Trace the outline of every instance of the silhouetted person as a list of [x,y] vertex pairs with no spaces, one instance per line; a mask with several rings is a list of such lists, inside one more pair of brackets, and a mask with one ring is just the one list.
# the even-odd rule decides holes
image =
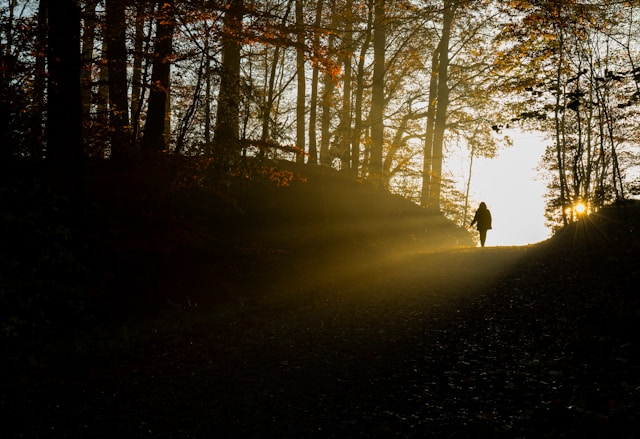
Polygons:
[[477,224],[477,229],[480,235],[480,242],[482,247],[486,246],[485,245],[487,230],[492,229],[492,219],[491,214],[484,202],[481,202],[478,209],[476,211],[473,219],[470,225],[471,228],[475,224]]

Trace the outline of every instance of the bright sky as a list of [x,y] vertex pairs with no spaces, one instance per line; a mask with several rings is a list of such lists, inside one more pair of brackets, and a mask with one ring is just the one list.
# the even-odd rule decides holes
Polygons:
[[[493,159],[474,158],[470,196],[470,200],[484,201],[492,214],[494,228],[488,232],[486,246],[500,246],[523,245],[542,241],[550,237],[550,230],[544,226],[544,203],[545,183],[536,169],[544,152],[545,143],[540,135],[528,133],[510,134],[515,146],[500,150],[498,156]],[[472,206],[474,210],[478,207]]]

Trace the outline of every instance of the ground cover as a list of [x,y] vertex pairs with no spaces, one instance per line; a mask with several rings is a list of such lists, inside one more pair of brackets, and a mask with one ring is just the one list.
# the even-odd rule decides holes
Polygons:
[[99,324],[70,332],[41,352],[2,368],[0,407],[7,437],[194,437],[634,437],[640,429],[640,350],[635,328],[640,310],[636,293],[639,213],[637,204],[603,210],[559,232],[548,242],[526,247],[476,248],[437,218],[426,221],[399,200],[387,201],[393,208],[369,214],[368,233],[353,233],[358,221],[330,203],[350,204],[328,196],[323,224],[327,242],[319,238],[315,223],[294,230],[295,240],[287,235],[310,214],[290,202],[263,194],[252,195],[263,201],[239,227],[235,220],[226,224],[241,240],[210,234],[225,224],[220,212],[229,205],[188,202],[188,209],[165,209],[185,201],[130,198],[130,203],[143,209],[121,209],[119,217],[105,199],[93,236],[103,271],[92,273],[100,283],[93,291],[102,307]]

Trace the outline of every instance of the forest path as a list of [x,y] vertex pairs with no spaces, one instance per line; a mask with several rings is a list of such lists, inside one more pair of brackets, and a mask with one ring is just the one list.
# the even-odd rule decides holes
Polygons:
[[264,296],[267,303],[261,303],[260,307],[267,307],[281,301],[289,312],[299,313],[305,310],[314,313],[323,308],[332,309],[342,312],[351,308],[350,312],[366,309],[370,312],[378,311],[380,318],[394,310],[401,313],[416,307],[430,308],[487,294],[488,290],[501,286],[505,279],[512,279],[514,270],[530,264],[526,259],[535,251],[533,246],[515,247],[460,248],[449,250],[427,251],[416,249],[389,251],[379,250],[325,254],[322,260],[309,260],[291,264],[266,279],[261,285],[271,291]]
[[309,268],[304,261],[287,267],[285,274],[261,285],[271,291],[248,301],[240,301],[213,322],[206,318],[195,324],[191,315],[189,325],[173,333],[150,327],[144,342],[135,345],[119,358],[107,358],[104,364],[75,365],[69,382],[44,382],[25,392],[11,409],[14,420],[24,419],[27,436],[49,431],[60,433],[54,437],[202,437],[390,437],[489,436],[524,431],[533,422],[548,422],[549,386],[556,368],[539,378],[541,366],[562,357],[561,345],[556,346],[553,333],[535,333],[526,328],[538,319],[522,295],[538,277],[531,268],[543,260],[531,258],[532,247],[498,247],[461,249],[442,252],[374,252],[332,256],[322,265],[317,259]]

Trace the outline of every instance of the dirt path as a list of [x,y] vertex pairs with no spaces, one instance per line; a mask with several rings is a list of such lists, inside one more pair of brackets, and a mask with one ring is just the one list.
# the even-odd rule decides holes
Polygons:
[[[558,294],[565,289],[557,261],[541,256],[531,247],[464,249],[443,253],[398,252],[378,258],[375,251],[330,257],[328,261],[295,264],[259,285],[270,294],[239,301],[215,317],[189,310],[181,314],[186,325],[174,320],[171,333],[149,325],[144,341],[119,356],[69,364],[63,372],[41,371],[39,376],[6,386],[1,408],[8,416],[10,437],[147,437],[180,438],[241,437],[567,437],[588,432],[591,437],[628,433],[638,426],[637,357],[625,351],[625,341],[614,337],[597,341],[575,322],[584,320],[584,309],[575,307],[582,294]],[[625,358],[624,378],[601,374],[601,368],[614,358]],[[597,348],[603,359],[594,365],[589,360]]]

